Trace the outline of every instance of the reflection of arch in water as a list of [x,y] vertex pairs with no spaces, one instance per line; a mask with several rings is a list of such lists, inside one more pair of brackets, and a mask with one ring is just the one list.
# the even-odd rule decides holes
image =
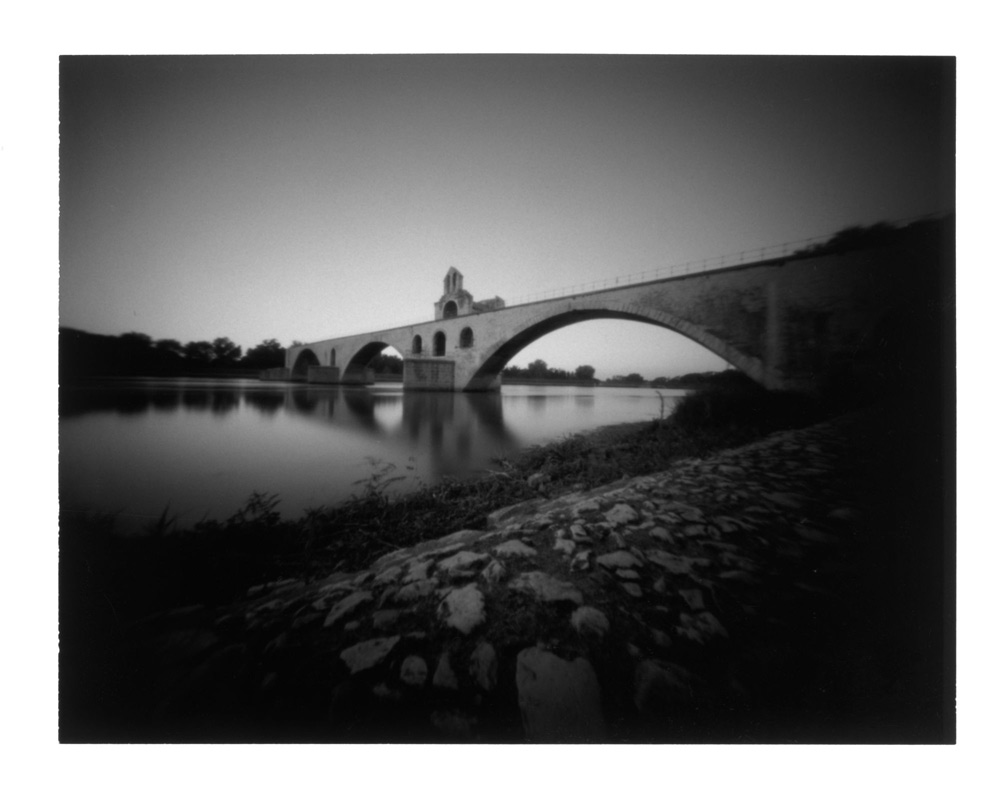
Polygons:
[[210,404],[210,395],[208,391],[200,388],[195,388],[191,389],[186,389],[181,396],[181,400],[184,407],[189,410],[205,410],[209,408]]
[[150,390],[149,397],[153,410],[172,412],[179,408],[181,401],[181,392],[173,388],[166,388],[162,390]]
[[246,404],[255,408],[261,412],[268,415],[274,414],[284,406],[285,402],[285,390],[247,390],[244,395]]
[[403,396],[403,424],[408,435],[411,439],[416,440],[421,434],[423,429],[433,427],[440,427],[454,419],[455,403],[455,393],[451,391],[434,392],[414,391],[406,391]]
[[[119,412],[139,412],[134,408],[122,410],[120,406],[124,399],[129,399],[134,406],[140,403],[130,396],[129,392],[113,388],[76,388],[64,385],[59,388],[58,396],[59,412],[60,417],[66,417],[91,413],[108,411]],[[148,404],[148,400],[143,400],[142,405]],[[179,404],[180,395],[178,391],[177,399]]]
[[464,401],[468,404],[478,423],[492,439],[505,442],[512,438],[511,434],[504,424],[503,411],[503,397],[499,391],[491,392],[469,393],[462,394]]
[[117,413],[122,414],[139,414],[148,411],[151,406],[151,400],[149,394],[143,391],[129,389],[119,393],[114,401],[114,408]]
[[239,403],[239,396],[234,392],[227,389],[212,390],[211,412],[218,414],[225,414],[235,409]]
[[312,413],[316,412],[319,402],[319,396],[317,391],[307,388],[298,388],[292,391],[292,402],[295,408],[299,411],[307,413]]
[[375,399],[372,393],[367,389],[352,389],[343,390],[343,395],[346,406],[352,415],[357,418],[359,423],[367,429],[382,431],[375,418]]
[[340,397],[338,388],[318,386],[298,387],[291,391],[291,406],[297,411],[316,416],[324,416],[332,421],[335,411],[335,404]]
[[404,392],[403,399],[403,429],[413,443],[425,435],[430,438],[432,447],[437,453],[453,447],[459,464],[469,461],[474,446],[486,440],[497,445],[506,446],[516,439],[504,425],[502,402],[503,398],[499,392],[477,393],[458,393],[450,391],[434,392]]

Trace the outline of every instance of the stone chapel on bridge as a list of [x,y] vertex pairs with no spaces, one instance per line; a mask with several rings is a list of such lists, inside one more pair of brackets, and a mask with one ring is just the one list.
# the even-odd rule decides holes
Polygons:
[[482,301],[475,301],[470,293],[463,288],[463,275],[455,267],[451,267],[446,274],[444,281],[444,294],[435,305],[435,319],[439,320],[503,309],[505,305],[504,299],[497,297]]

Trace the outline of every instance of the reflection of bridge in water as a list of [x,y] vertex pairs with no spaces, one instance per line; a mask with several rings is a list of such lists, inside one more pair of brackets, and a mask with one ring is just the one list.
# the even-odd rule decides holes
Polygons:
[[[516,443],[516,438],[504,425],[502,399],[500,393],[408,392],[360,388],[310,388],[291,389],[290,400],[294,407],[293,414],[349,431],[356,431],[415,447],[426,444],[436,457],[444,455],[460,463],[472,461],[475,448],[506,447]],[[379,419],[379,412],[393,408],[401,403],[401,421],[396,424]]]
[[113,412],[124,415],[177,411],[204,412],[222,416],[248,408],[270,418],[282,413],[293,419],[303,419],[329,429],[332,442],[345,433],[375,440],[389,457],[395,449],[397,458],[405,459],[410,453],[426,455],[434,478],[444,475],[460,477],[489,465],[491,448],[499,453],[518,446],[518,437],[505,426],[501,393],[407,392],[396,389],[321,386],[298,384],[265,385],[257,382],[151,381],[136,380],[119,388],[85,388],[65,393],[60,407],[63,418],[95,412]]

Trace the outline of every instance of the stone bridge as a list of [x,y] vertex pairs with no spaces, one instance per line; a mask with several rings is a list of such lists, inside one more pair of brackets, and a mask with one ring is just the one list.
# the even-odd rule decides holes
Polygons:
[[506,307],[500,298],[477,303],[462,286],[462,275],[452,267],[445,279],[445,293],[435,306],[434,321],[293,346],[286,352],[286,368],[273,372],[273,376],[320,383],[363,384],[371,380],[366,366],[382,350],[391,346],[403,355],[405,390],[488,391],[500,388],[503,369],[522,349],[549,333],[575,323],[606,318],[637,321],[673,330],[704,346],[767,388],[821,393],[832,385],[858,387],[883,377],[892,339],[900,339],[900,319],[917,320],[923,293],[914,290],[939,268],[941,250],[909,241],[898,244],[837,254],[788,256]]

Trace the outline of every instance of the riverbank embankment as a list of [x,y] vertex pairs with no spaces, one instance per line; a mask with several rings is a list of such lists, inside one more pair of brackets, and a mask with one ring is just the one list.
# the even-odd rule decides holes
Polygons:
[[[228,601],[216,598],[126,623],[112,610],[118,594],[92,578],[63,599],[64,681],[62,740],[423,742],[795,742],[942,741],[948,737],[946,636],[942,632],[947,603],[946,526],[927,520],[926,495],[907,489],[896,465],[911,449],[890,434],[883,411],[871,410],[740,442],[740,432],[761,432],[735,420],[736,402],[692,400],[675,424],[655,422],[636,435],[576,437],[534,451],[533,467],[502,469],[456,504],[437,510],[402,506],[420,517],[393,535],[394,515],[382,526],[360,518],[384,494],[375,483],[364,507],[314,518],[337,520],[338,530],[321,535],[332,555],[317,564],[288,563],[287,573],[253,585]],[[668,432],[700,424],[703,428],[665,465],[647,458]],[[633,456],[655,469],[592,483],[632,463]],[[483,510],[482,505],[510,496],[518,488],[521,502]],[[328,561],[350,545],[356,548],[353,562]],[[737,447],[708,450],[723,435]],[[452,516],[432,528],[430,514]]]

